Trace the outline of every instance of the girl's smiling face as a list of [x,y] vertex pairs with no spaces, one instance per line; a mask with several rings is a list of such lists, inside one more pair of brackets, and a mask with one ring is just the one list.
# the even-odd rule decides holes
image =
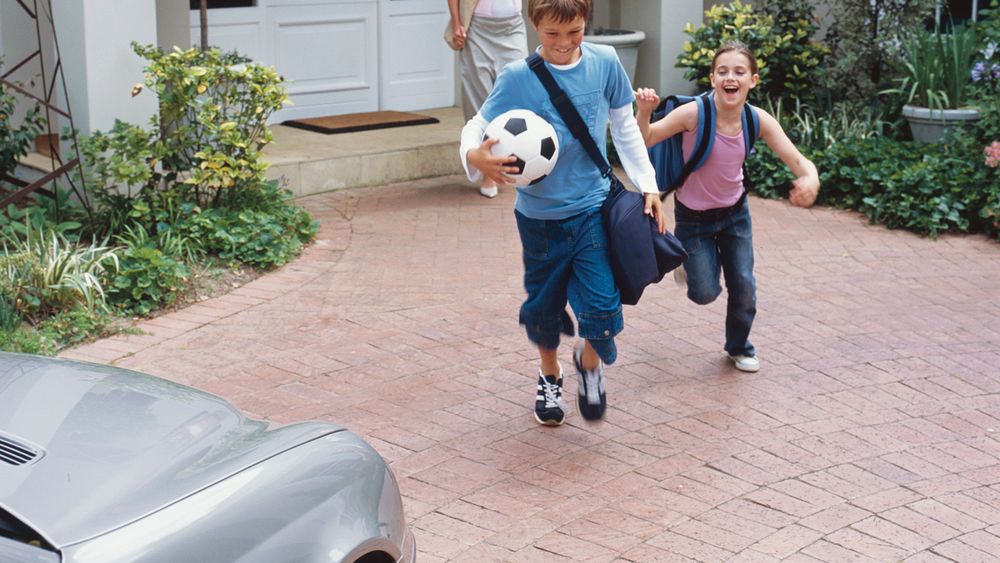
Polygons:
[[736,51],[728,51],[720,54],[716,59],[710,76],[711,84],[719,102],[729,105],[735,105],[744,103],[750,90],[756,86],[759,80],[759,75],[753,71],[750,61],[746,55]]
[[558,65],[568,65],[580,59],[580,45],[583,40],[585,21],[584,17],[578,17],[572,20],[561,22],[549,16],[541,20],[535,27],[541,46],[540,54],[543,59],[551,64]]

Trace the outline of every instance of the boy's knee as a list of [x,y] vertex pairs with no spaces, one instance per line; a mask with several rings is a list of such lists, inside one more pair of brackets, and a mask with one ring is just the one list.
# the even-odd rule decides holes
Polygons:
[[689,288],[688,294],[688,298],[693,302],[700,305],[706,305],[715,301],[721,293],[721,288],[716,290],[698,290]]

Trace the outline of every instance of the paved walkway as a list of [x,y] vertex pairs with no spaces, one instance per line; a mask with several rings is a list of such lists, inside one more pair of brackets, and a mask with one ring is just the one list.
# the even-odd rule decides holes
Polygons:
[[[979,237],[945,237],[936,241],[868,225],[855,214],[824,208],[802,210],[777,201],[753,200],[760,300],[754,336],[764,367],[756,376],[735,372],[721,352],[724,303],[694,306],[669,279],[648,291],[640,308],[627,308],[619,362],[608,370],[609,409],[604,422],[590,424],[573,412],[563,428],[539,427],[532,418],[536,358],[515,320],[523,289],[511,192],[488,202],[454,176],[387,187],[324,194],[300,200],[324,222],[318,241],[301,259],[232,293],[141,324],[147,335],[115,337],[64,354],[134,368],[221,394],[255,416],[279,422],[316,418],[339,421],[365,437],[393,464],[423,561],[770,561],[996,561],[1000,546],[1000,245]],[[571,371],[570,344],[564,344],[560,358]],[[568,377],[566,393],[574,398],[576,383]]]

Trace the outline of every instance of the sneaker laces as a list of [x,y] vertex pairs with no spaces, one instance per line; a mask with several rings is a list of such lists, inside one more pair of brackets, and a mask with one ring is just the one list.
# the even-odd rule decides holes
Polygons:
[[600,392],[604,391],[604,384],[602,375],[599,368],[588,370],[583,374],[586,380],[586,396],[588,404],[600,404]]
[[542,389],[545,400],[545,408],[563,407],[559,390],[559,386],[555,383],[550,383],[544,375],[542,378]]

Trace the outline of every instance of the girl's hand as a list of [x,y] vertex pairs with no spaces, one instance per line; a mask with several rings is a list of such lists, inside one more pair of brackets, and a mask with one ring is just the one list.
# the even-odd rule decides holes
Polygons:
[[497,156],[493,155],[490,148],[500,140],[495,138],[485,140],[479,147],[468,151],[466,157],[469,164],[476,168],[488,178],[499,184],[514,184],[513,179],[508,177],[506,173],[515,173],[519,171],[517,167],[507,165],[517,161],[516,157],[512,155],[505,156]]
[[644,193],[645,205],[644,213],[655,219],[657,223],[659,233],[663,235],[666,231],[666,218],[662,208],[662,203],[657,193]]
[[794,181],[789,196],[789,200],[792,205],[807,208],[813,205],[817,197],[820,184],[818,177],[814,175],[800,176]]
[[635,92],[637,107],[638,112],[642,114],[650,114],[657,106],[660,100],[654,89],[650,88],[638,88]]

